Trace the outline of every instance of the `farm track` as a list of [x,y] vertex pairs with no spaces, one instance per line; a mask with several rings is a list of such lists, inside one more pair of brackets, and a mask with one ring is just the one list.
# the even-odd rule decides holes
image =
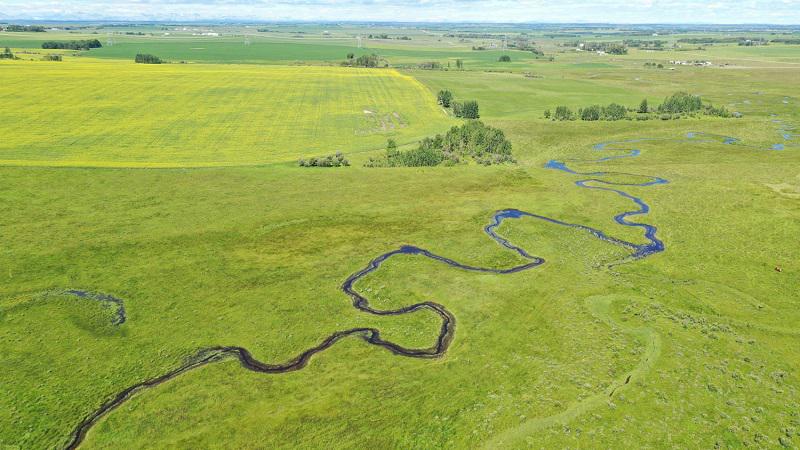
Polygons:
[[[439,358],[446,353],[455,335],[456,317],[441,304],[428,301],[393,310],[382,310],[371,307],[367,298],[357,292],[354,286],[357,281],[380,268],[385,261],[397,255],[421,256],[466,271],[507,275],[529,270],[545,263],[544,259],[533,255],[498,234],[497,230],[505,220],[530,218],[561,226],[580,229],[603,241],[631,250],[630,256],[610,266],[644,258],[665,250],[665,245],[657,236],[657,228],[652,225],[630,221],[631,217],[647,214],[651,209],[645,201],[621,189],[611,187],[647,187],[669,183],[665,178],[619,172],[576,172],[568,166],[567,162],[598,163],[621,158],[638,157],[642,152],[633,145],[646,141],[714,142],[751,148],[735,138],[701,133],[688,133],[684,139],[645,138],[601,143],[594,146],[597,151],[617,151],[623,153],[594,160],[581,160],[549,161],[544,167],[584,177],[574,183],[580,188],[612,192],[633,202],[639,208],[617,214],[613,219],[620,225],[642,229],[647,243],[637,244],[613,237],[600,230],[584,225],[571,223],[516,209],[498,210],[483,231],[500,245],[515,252],[528,262],[508,268],[493,268],[467,265],[418,247],[406,245],[376,257],[363,269],[349,276],[341,286],[341,290],[350,297],[354,307],[362,312],[379,316],[397,316],[428,309],[441,317],[442,323],[435,345],[425,348],[408,348],[381,338],[380,330],[373,328],[355,328],[334,332],[317,345],[304,351],[290,361],[279,364],[270,364],[257,360],[246,348],[234,346],[204,348],[179,367],[158,377],[143,381],[125,389],[83,419],[72,432],[65,448],[74,450],[82,443],[90,429],[102,418],[138,393],[166,382],[194,369],[213,363],[234,358],[247,370],[268,374],[288,373],[304,368],[315,355],[331,347],[344,338],[356,336],[368,343],[385,349],[397,355],[415,358]],[[534,420],[523,428],[539,428],[571,419],[629,383],[633,377],[640,377],[653,365],[660,352],[659,336],[649,329],[630,329],[626,330],[646,341],[646,358],[622,381],[616,382],[607,390],[573,406],[558,415]],[[609,308],[613,298],[598,298],[595,306],[587,298],[587,304],[595,315],[610,324]],[[601,178],[615,175],[641,177],[648,180],[640,183],[611,181]],[[66,291],[72,295],[87,296],[86,291]],[[766,150],[783,150],[777,146]],[[104,294],[91,294],[98,299]],[[503,444],[502,439],[492,442]]]

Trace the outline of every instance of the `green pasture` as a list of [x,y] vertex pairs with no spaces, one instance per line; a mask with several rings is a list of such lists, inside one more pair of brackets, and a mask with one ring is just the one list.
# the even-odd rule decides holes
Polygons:
[[[636,205],[613,192],[578,188],[580,176],[543,168],[549,159],[568,160],[571,168],[606,181],[631,184],[658,175],[670,184],[621,188],[651,205],[650,214],[630,219],[656,225],[667,250],[638,261],[625,260],[629,252],[580,230],[529,218],[506,221],[497,232],[547,263],[512,275],[465,272],[419,256],[396,256],[355,286],[378,309],[393,309],[425,301],[441,303],[456,317],[455,339],[444,358],[405,358],[351,337],[313,358],[306,369],[276,376],[249,372],[232,359],[210,364],[135,396],[93,426],[82,448],[795,448],[800,442],[800,300],[796,288],[800,283],[800,148],[782,138],[776,119],[800,126],[800,81],[788,67],[800,61],[790,49],[714,47],[706,51],[726,57],[758,60],[760,67],[645,69],[650,53],[635,52],[623,57],[557,52],[555,60],[512,61],[512,73],[500,72],[490,56],[423,36],[408,43],[385,43],[391,64],[458,57],[482,69],[435,71],[328,67],[346,47],[328,43],[276,45],[267,36],[247,48],[235,38],[181,38],[173,41],[137,38],[56,63],[38,61],[33,49],[19,61],[0,61],[0,124],[0,237],[0,448],[62,448],[79,421],[125,388],[175,369],[207,346],[243,346],[262,362],[284,363],[340,329],[378,327],[383,337],[406,347],[432,346],[441,323],[428,311],[384,318],[359,312],[339,289],[342,282],[381,254],[411,244],[469,265],[508,268],[524,261],[482,232],[496,210],[512,208],[591,227],[636,244],[645,243],[641,230],[618,225],[612,217]],[[439,89],[450,89],[458,100],[477,99],[485,122],[502,129],[513,145],[517,165],[370,169],[361,166],[393,137],[403,148],[461,122],[445,114],[435,101]],[[653,104],[681,89],[743,114],[741,119],[700,118],[664,121],[554,122],[543,119],[543,110],[614,102],[634,107],[645,97]],[[124,298],[127,321],[118,327],[103,303],[64,294],[73,288]],[[191,47],[209,49],[190,64],[134,65],[129,55],[141,50],[178,61]],[[343,151],[354,165],[330,169],[297,167],[295,159]],[[741,138],[740,144],[686,139],[690,131]],[[594,143],[651,138],[601,153]],[[592,162],[638,148],[640,157]],[[783,151],[767,150],[780,141],[790,145]],[[276,64],[206,64],[247,61]],[[296,59],[320,65],[286,65]]]

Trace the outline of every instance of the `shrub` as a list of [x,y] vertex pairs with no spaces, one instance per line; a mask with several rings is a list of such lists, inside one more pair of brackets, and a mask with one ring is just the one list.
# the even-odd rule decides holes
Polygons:
[[438,94],[437,99],[438,103],[444,107],[448,109],[451,105],[453,97],[452,93],[448,90],[441,90]]
[[579,111],[579,115],[581,120],[588,121],[595,121],[600,120],[601,116],[601,107],[598,105],[594,105]]
[[423,62],[418,64],[417,66],[419,69],[428,70],[437,70],[442,68],[441,63],[436,61],[431,61],[427,62]]
[[60,55],[56,55],[50,54],[52,55],[46,55],[42,57],[42,60],[45,61],[62,61],[62,56]]
[[158,57],[153,55],[147,54],[137,54],[135,58],[135,63],[146,64],[161,64],[164,62]]
[[343,153],[337,152],[333,155],[329,155],[322,157],[312,157],[307,160],[301,158],[298,162],[300,167],[335,167],[348,166],[350,165],[349,161],[345,158]]
[[639,113],[643,113],[645,114],[649,112],[649,108],[647,99],[643,99],[637,111]]
[[569,120],[574,120],[575,118],[574,114],[568,107],[564,106],[558,106],[555,110],[554,117],[553,115],[554,120],[564,121]]
[[725,106],[718,107],[714,107],[709,105],[704,112],[704,114],[718,117],[729,118],[734,117],[734,114],[730,113]]
[[484,124],[477,120],[468,122],[459,127],[453,127],[444,135],[437,135],[433,137],[428,137],[420,141],[418,148],[407,151],[398,151],[392,140],[388,142],[385,157],[372,157],[365,163],[365,167],[417,167],[445,165],[449,166],[461,163],[466,158],[471,158],[478,163],[484,165],[514,162],[511,143],[507,141],[502,131]]
[[603,109],[603,118],[606,120],[615,121],[624,119],[627,115],[627,111],[625,107],[618,104],[612,103]]
[[366,55],[362,55],[355,59],[350,56],[353,54],[348,54],[348,59],[341,64],[345,66],[358,67],[375,68],[379,66],[380,61],[380,57],[376,54]]
[[511,57],[508,55],[503,55],[499,57],[498,61],[501,62],[511,62]]
[[453,111],[456,117],[471,119],[476,119],[480,118],[479,110],[479,106],[477,102],[473,100],[471,101],[465,101],[464,103],[460,104],[458,110],[455,105],[458,103],[454,103]]
[[685,92],[678,92],[667,98],[665,100],[658,108],[658,113],[668,113],[672,114],[677,113],[688,113],[701,110],[702,108],[702,101],[700,97],[689,94]]

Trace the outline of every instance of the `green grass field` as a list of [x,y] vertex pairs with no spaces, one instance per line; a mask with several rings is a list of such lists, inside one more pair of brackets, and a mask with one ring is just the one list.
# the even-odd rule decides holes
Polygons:
[[[0,387],[0,448],[62,448],[79,421],[127,387],[174,370],[203,347],[243,346],[262,362],[283,363],[338,330],[375,326],[384,338],[407,347],[432,346],[440,327],[439,317],[425,311],[384,318],[358,312],[339,288],[343,281],[379,255],[404,245],[415,245],[468,265],[509,268],[523,261],[482,232],[496,211],[510,207],[589,227],[637,244],[645,243],[642,230],[619,226],[612,217],[636,206],[614,193],[578,188],[579,176],[544,168],[548,160],[594,160],[623,151],[597,152],[594,143],[642,138],[639,157],[569,164],[579,172],[615,171],[603,180],[640,184],[643,176],[664,177],[669,185],[623,187],[650,205],[650,213],[635,219],[656,226],[667,251],[608,268],[631,253],[581,231],[530,218],[504,222],[498,233],[547,262],[538,268],[509,275],[468,272],[412,255],[395,257],[355,285],[377,308],[390,309],[430,300],[442,304],[456,317],[455,339],[443,358],[409,359],[350,337],[318,355],[301,371],[273,375],[249,372],[233,359],[204,366],[132,397],[93,426],[81,448],[794,448],[800,443],[800,296],[800,250],[800,147],[780,136],[777,119],[800,126],[799,80],[788,67],[800,62],[800,49],[713,47],[706,52],[759,61],[758,67],[644,69],[644,52],[610,58],[597,55],[557,54],[556,61],[516,62],[512,74],[471,70],[434,71],[247,64],[133,65],[123,44],[58,63],[24,60],[0,62],[3,138],[0,142]],[[517,165],[373,169],[361,167],[391,137],[406,145],[459,123],[436,106],[435,92],[447,88],[460,99],[477,99],[485,122],[502,129],[513,144]],[[543,119],[543,110],[615,102],[635,107],[643,97],[654,103],[682,88],[744,115],[741,119],[700,118],[665,121],[553,122]],[[296,168],[295,159],[338,151],[346,153],[354,166],[334,169]],[[114,325],[114,311],[99,302],[64,294],[72,288],[123,298],[127,321]],[[404,50],[421,62],[435,52],[456,56],[449,43],[422,37]],[[685,139],[689,131],[740,137],[740,144]],[[215,53],[238,63],[219,38]],[[768,151],[777,142],[789,144],[784,151]],[[185,44],[212,47],[199,37]],[[485,70],[502,67],[486,59]]]

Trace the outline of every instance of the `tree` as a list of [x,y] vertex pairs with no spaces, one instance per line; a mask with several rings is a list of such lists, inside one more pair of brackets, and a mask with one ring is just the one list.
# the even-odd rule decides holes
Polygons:
[[588,121],[595,121],[600,120],[601,116],[601,110],[600,106],[596,105],[591,106],[586,108],[579,111],[579,115],[581,120]]
[[456,67],[459,69],[463,69],[463,60],[461,59],[456,59]]
[[470,157],[479,164],[485,165],[515,162],[512,155],[512,146],[501,130],[488,126],[477,120],[465,122],[460,126],[454,126],[444,135],[436,135],[432,137],[427,137],[420,141],[416,149],[405,151],[399,151],[388,143],[385,157],[372,157],[365,163],[365,167],[409,167],[436,166],[441,164],[452,165],[460,163],[464,157]]
[[612,103],[603,109],[603,118],[606,120],[615,121],[624,119],[627,115],[627,109],[623,106],[618,104]]
[[499,57],[498,61],[501,62],[509,62],[511,61],[511,57],[508,55],[503,55]]
[[462,105],[461,115],[457,116],[469,119],[476,119],[480,118],[479,107],[477,101],[472,100],[470,101],[465,101]]
[[372,54],[370,55],[363,55],[358,57],[355,61],[355,65],[359,67],[363,67],[372,68],[378,67],[380,57],[376,54]]
[[667,113],[671,114],[688,113],[699,111],[702,107],[702,99],[698,96],[691,95],[685,92],[678,92],[667,98],[665,100],[658,108],[658,113]]
[[350,60],[354,59],[355,56],[353,52],[347,54],[347,59]]
[[646,98],[644,99],[643,99],[639,106],[638,111],[640,113],[648,113],[649,111],[648,102]]
[[452,108],[453,114],[457,117],[462,117],[463,111],[463,104],[460,102],[452,102]]
[[335,167],[348,166],[350,165],[349,161],[345,158],[344,154],[340,152],[337,152],[333,155],[329,155],[322,157],[313,157],[307,160],[301,158],[298,162],[299,166],[304,167]]
[[568,107],[564,106],[558,106],[555,111],[554,118],[556,120],[563,121],[570,120],[574,120],[574,114]]
[[161,64],[164,62],[158,57],[153,55],[147,54],[137,54],[135,58],[135,63],[148,64]]
[[0,54],[0,59],[15,59],[14,55],[11,51],[9,47],[5,47],[5,48],[4,52]]
[[450,108],[453,97],[452,93],[448,90],[442,90],[438,92],[437,100],[438,104],[439,104],[446,108]]

